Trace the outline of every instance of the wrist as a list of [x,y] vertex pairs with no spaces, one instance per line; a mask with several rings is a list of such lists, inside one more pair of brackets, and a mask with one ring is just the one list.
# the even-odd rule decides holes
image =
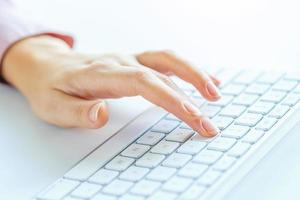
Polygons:
[[3,61],[3,76],[5,80],[17,88],[23,93],[27,96],[26,94],[37,89],[37,88],[41,82],[45,82],[53,75],[54,75],[64,68],[59,66],[63,64],[67,57],[71,57],[74,53],[67,44],[63,41],[59,39],[49,36],[38,36],[25,39],[18,42],[11,47],[6,54]]

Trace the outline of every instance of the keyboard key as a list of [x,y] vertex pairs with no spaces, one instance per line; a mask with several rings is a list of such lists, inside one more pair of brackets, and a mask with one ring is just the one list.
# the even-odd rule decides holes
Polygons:
[[46,199],[60,199],[62,198],[76,188],[76,187],[81,183],[77,181],[73,181],[64,179],[61,179],[55,183],[42,194],[37,196],[39,197],[37,198]]
[[188,200],[192,200],[199,199],[199,198],[207,189],[207,188],[200,185],[194,184],[181,195],[180,199]]
[[286,97],[282,103],[284,105],[293,106],[297,104],[300,100],[300,94],[292,93],[290,94]]
[[291,108],[288,106],[282,105],[278,105],[270,112],[269,116],[272,117],[279,119],[283,117],[289,110]]
[[184,142],[190,138],[195,132],[191,130],[187,129],[177,128],[176,129],[172,131],[172,132],[167,135],[165,139],[169,141],[180,142]]
[[300,84],[298,84],[299,85],[295,88],[294,89],[295,94],[296,93],[300,93]]
[[257,82],[268,84],[273,84],[279,80],[283,75],[282,73],[278,72],[265,72],[262,76],[258,78]]
[[153,181],[147,180],[143,180],[139,182],[131,189],[131,193],[137,194],[139,195],[146,196],[151,195],[159,186],[160,188],[161,183]]
[[236,69],[223,69],[221,72],[217,73],[217,76],[219,80],[222,80],[221,83],[220,87],[224,87],[226,85],[238,75],[242,72]]
[[210,118],[214,117],[221,109],[220,107],[216,106],[207,105],[205,106],[202,108],[201,107],[201,112],[202,112],[204,116],[206,116]]
[[176,128],[179,124],[179,122],[177,121],[168,120],[162,119],[164,120],[159,121],[157,124],[152,127],[151,131],[156,132],[169,133]]
[[153,196],[152,194],[148,200],[173,200],[177,198],[177,194],[171,193],[164,191],[160,191],[156,192]]
[[180,119],[179,119],[173,114],[169,113],[166,117],[167,121],[168,120],[180,121]]
[[[203,106],[205,103],[206,102],[205,99],[201,98],[203,97],[197,96],[198,97],[193,96],[191,99],[191,100],[194,104],[195,106],[199,108]],[[201,95],[197,93],[195,93],[198,95]]]
[[274,118],[268,118],[270,117],[266,118],[265,118],[260,121],[256,128],[256,129],[260,130],[267,131],[273,127],[277,122],[278,120]]
[[139,180],[143,178],[149,171],[149,169],[147,168],[138,167],[134,166],[131,166],[120,175],[119,178],[125,180],[132,181],[134,182]]
[[258,98],[260,96],[256,95],[246,94],[242,94],[240,95],[236,98],[234,99],[233,104],[241,105],[245,106],[249,106],[253,104]]
[[165,137],[165,134],[161,133],[154,132],[148,131],[150,132],[147,132],[137,140],[137,143],[141,144],[150,145],[154,145],[158,143],[161,139]]
[[293,90],[293,88],[295,88],[298,83],[297,81],[289,81],[285,80],[282,80],[278,81],[278,82],[274,84],[273,89],[275,90],[288,91],[286,92]]
[[257,95],[261,95],[265,93],[270,87],[270,85],[265,84],[261,84],[255,83],[251,85],[245,90],[245,93]]
[[172,142],[164,140],[163,140],[153,147],[150,151],[153,153],[165,154],[169,154],[176,150],[179,145],[179,143],[177,142]]
[[166,167],[160,166],[159,166],[155,168],[147,175],[147,178],[153,180],[162,182],[168,180],[171,176],[175,174],[177,170],[173,168]]
[[295,70],[294,72],[290,72],[286,74],[285,73],[284,79],[287,80],[297,81],[300,82],[300,75],[299,71],[296,72]]
[[221,133],[222,137],[227,137],[234,138],[238,139],[242,137],[250,130],[249,128],[245,126],[236,125],[232,125],[230,126],[225,130]]
[[193,161],[199,163],[210,165],[214,163],[221,157],[223,153],[218,151],[206,150],[201,151],[198,155],[196,155],[193,159]]
[[204,142],[206,143],[209,142],[213,141],[217,136],[213,137],[205,137],[199,134],[196,134],[190,138],[191,141]]
[[200,178],[197,182],[201,185],[207,186],[211,186],[221,175],[221,172],[213,170],[208,170],[204,175],[200,177]]
[[235,83],[243,84],[247,85],[251,84],[254,80],[256,80],[261,73],[262,72],[256,71],[247,71],[249,70],[242,72],[241,74],[236,77],[233,81]]
[[179,127],[183,129],[187,129],[192,130],[192,128],[188,125],[186,123],[182,122]]
[[222,171],[226,171],[227,170],[236,162],[236,158],[232,157],[225,156],[223,157],[219,160],[216,163],[213,167],[214,170]]
[[225,116],[235,118],[239,117],[246,109],[246,107],[245,106],[237,105],[230,105],[226,107],[220,112],[219,116],[220,115],[221,116]]
[[256,113],[265,115],[266,114],[270,112],[273,108],[275,104],[273,103],[266,102],[260,101],[259,101],[254,104],[254,105],[250,107],[248,111],[252,113]]
[[172,77],[172,79],[182,90],[187,91],[195,91],[195,89],[193,85],[185,81],[184,81],[181,79],[177,77]]
[[99,171],[94,174],[94,175],[90,177],[89,181],[93,183],[103,184],[107,184],[113,180],[114,178],[118,176],[119,172],[106,169],[100,169]]
[[105,187],[103,188],[103,192],[109,194],[110,194],[118,196],[122,195],[128,191],[129,189],[133,184],[132,182],[120,180],[118,179],[115,180]]
[[187,164],[184,167],[179,170],[178,175],[190,178],[196,178],[203,174],[208,168],[208,166],[203,164],[195,163],[191,162]]
[[286,92],[271,90],[269,91],[265,94],[262,96],[261,100],[264,101],[278,103],[282,100],[283,100],[286,95]]
[[[74,197],[68,196],[63,199],[64,200],[77,200],[79,199]],[[36,200],[38,199],[33,199]]]
[[133,158],[138,158],[140,157],[147,152],[150,148],[150,146],[139,144],[134,143],[134,144],[131,145],[124,150],[121,154],[123,156],[125,156]]
[[238,95],[245,89],[245,86],[243,85],[234,84],[230,84],[226,86],[221,90],[221,92],[222,94],[231,95],[237,96]]
[[208,105],[219,106],[223,107],[227,105],[233,100],[233,96],[229,95],[222,95],[220,99],[218,101],[214,102],[209,102]]
[[217,116],[212,119],[212,120],[220,130],[224,130],[226,128],[233,122],[233,118],[229,117],[221,116]]
[[197,91],[196,91],[192,93],[194,94],[191,95],[191,98],[199,99],[200,100],[204,100],[203,96],[201,95],[202,94]]
[[162,189],[168,191],[178,193],[185,191],[192,182],[192,180],[190,179],[185,178],[177,176],[174,176],[165,183],[162,187]]
[[101,193],[97,194],[94,198],[93,196],[92,200],[116,200],[118,199],[114,196],[109,195],[105,194],[102,194]]
[[190,140],[186,142],[178,148],[177,152],[187,154],[194,155],[196,154],[206,146],[207,144],[206,142],[196,141],[194,140]]
[[71,196],[82,198],[90,198],[96,194],[102,187],[101,185],[92,184],[90,183],[84,182],[71,193]]
[[244,142],[252,144],[256,143],[264,134],[264,132],[260,130],[256,130],[255,129],[251,130],[243,139],[242,137],[242,142]]
[[105,167],[108,169],[119,171],[122,171],[126,169],[135,161],[134,159],[121,156],[118,156],[116,157],[108,163]]
[[128,194],[128,193],[124,195],[117,200],[145,200],[145,198],[141,196],[132,194]]
[[238,158],[242,156],[250,149],[251,145],[247,143],[244,143],[240,142],[238,143],[228,151],[228,155],[231,156]]
[[228,150],[236,143],[236,139],[227,138],[223,137],[219,137],[217,138],[209,144],[208,143],[208,147],[206,147],[210,150],[213,150],[220,151],[224,152]]
[[178,153],[174,153],[170,155],[167,159],[163,161],[162,165],[165,166],[170,167],[179,168],[183,166],[191,159],[192,159],[192,156],[190,155],[182,154]]
[[235,124],[238,125],[247,126],[252,127],[256,125],[263,117],[261,114],[247,113],[244,114],[235,121]]
[[163,155],[150,153],[146,153],[144,156],[137,160],[135,164],[138,166],[143,167],[145,167],[152,168],[156,166],[165,159],[165,156]]

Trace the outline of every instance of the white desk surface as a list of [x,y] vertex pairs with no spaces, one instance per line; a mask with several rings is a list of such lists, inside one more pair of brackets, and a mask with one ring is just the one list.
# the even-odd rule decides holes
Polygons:
[[[300,43],[299,2],[295,0],[232,0],[226,1],[218,0],[206,1],[192,0],[182,1],[178,0],[152,1],[131,0],[127,1],[101,1],[93,0],[81,1],[63,0],[41,1],[33,0],[19,1],[20,5],[29,10],[36,10],[30,14],[36,18],[53,26],[73,33],[77,39],[77,49],[87,52],[98,53],[112,52],[133,53],[149,49],[171,49],[200,66],[229,66],[251,68],[299,68]],[[105,129],[96,131],[91,134],[86,130],[65,130],[46,125],[34,117],[24,99],[15,91],[5,86],[0,86],[0,158],[0,199],[11,199],[8,195],[15,195],[13,199],[23,199],[27,197],[36,189],[59,176],[87,152],[96,146],[97,142],[106,138]],[[294,199],[299,196],[298,188],[300,180],[300,163],[299,148],[300,134],[293,134],[286,137],[232,192],[227,195],[226,199]],[[122,114],[118,115],[118,111],[122,106],[122,102],[114,102],[114,125],[107,125],[115,129],[125,123],[127,118],[134,117],[130,113],[123,110]],[[40,134],[37,141],[31,142],[27,134]],[[143,101],[139,101],[141,106],[137,109],[143,110],[147,106]],[[33,133],[27,133],[25,128],[37,130]],[[58,162],[66,162],[65,168]],[[44,178],[44,174],[52,174]]]

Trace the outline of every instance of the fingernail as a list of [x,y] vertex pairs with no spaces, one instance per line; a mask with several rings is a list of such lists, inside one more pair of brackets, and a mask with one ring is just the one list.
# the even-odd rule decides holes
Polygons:
[[92,106],[89,112],[89,118],[92,122],[96,122],[98,119],[98,114],[102,107],[103,107],[105,103],[106,102],[102,101],[101,102],[96,104]]
[[212,81],[208,81],[207,84],[207,90],[210,95],[214,97],[220,97],[221,95],[221,94],[219,90],[216,86]]
[[202,126],[208,134],[213,136],[217,135],[220,131],[208,118],[204,117],[203,117],[201,122],[202,124]]
[[186,101],[183,102],[183,103],[185,110],[189,113],[193,115],[200,116],[201,113],[200,112],[198,108],[190,102]]

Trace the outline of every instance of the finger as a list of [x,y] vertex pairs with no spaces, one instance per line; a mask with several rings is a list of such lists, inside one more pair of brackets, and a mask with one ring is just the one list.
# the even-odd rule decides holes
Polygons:
[[[189,125],[196,131],[205,136],[212,136],[218,133],[218,129],[211,123],[209,119],[202,116],[197,108],[191,103],[185,99],[178,93],[162,81],[154,74],[147,70],[141,68],[120,66],[118,67],[102,67],[94,69],[92,68],[81,71],[68,80],[72,82],[71,85],[75,85],[76,89],[82,96],[90,99],[109,98],[117,98],[127,96],[135,96],[140,95],[149,101],[161,107],[170,112]],[[74,94],[78,94],[78,92],[73,92]]]
[[118,55],[116,58],[121,65],[127,66],[131,66],[143,68],[144,70],[148,70],[152,72],[166,84],[177,92],[182,95],[183,98],[189,101],[192,101],[181,88],[180,88],[167,76],[165,75],[171,75],[167,73],[169,72],[159,72],[156,70],[154,70],[145,66],[138,62],[136,58],[134,56],[130,56]]
[[177,85],[172,79],[167,76],[156,71],[153,71],[154,74],[167,85],[174,90],[179,94],[180,94],[183,99],[187,100],[192,102],[192,99]]
[[141,80],[139,80],[139,84],[137,84],[137,93],[138,93],[151,102],[163,108],[167,111],[172,113],[180,119],[185,122],[195,130],[204,136],[208,137],[209,136],[215,136],[219,131],[217,127],[213,125],[211,121],[207,118],[201,115],[200,111],[188,100],[175,90],[170,87],[162,81],[157,76],[149,75],[143,75],[144,78]]
[[168,73],[172,72],[180,78],[194,85],[202,95],[208,100],[215,101],[219,99],[221,95],[213,80],[203,71],[199,69],[192,66],[185,61],[176,57],[172,54],[165,52],[147,52],[141,54],[137,56],[138,61],[142,64],[152,68],[156,70],[162,70]]
[[221,80],[220,80],[216,77],[213,75],[209,74],[209,76],[217,87],[218,86],[221,84]]
[[71,96],[67,94],[63,93],[59,91],[54,91],[51,96],[51,100],[46,104],[42,114],[44,119],[49,122],[56,125],[64,127],[69,127],[92,128],[99,128],[103,126],[107,123],[108,119],[108,111],[104,100],[87,100]]

